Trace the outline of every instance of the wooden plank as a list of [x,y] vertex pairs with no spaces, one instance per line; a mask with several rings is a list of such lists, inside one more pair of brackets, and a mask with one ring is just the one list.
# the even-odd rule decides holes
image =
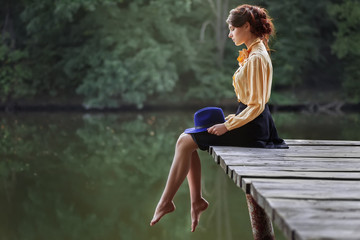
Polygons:
[[[320,158],[306,157],[302,158],[292,157],[260,157],[244,156],[246,157],[230,156],[218,156],[217,159],[219,165],[224,169],[227,174],[228,172],[228,166],[258,166],[263,164],[266,165],[284,165],[288,164],[289,165],[294,164],[294,166],[300,166],[302,163],[305,167],[306,164],[313,164],[314,168],[318,164],[323,164],[324,168],[328,168],[330,169],[338,167],[339,170],[346,171],[353,168],[354,171],[357,171],[359,168],[360,160],[357,158]],[[347,167],[351,165],[353,167]]]
[[263,159],[265,158],[280,159],[313,158],[322,158],[320,159],[329,158],[339,158],[339,160],[347,159],[351,159],[360,160],[360,148],[356,146],[356,150],[354,147],[330,147],[323,147],[317,146],[316,148],[312,147],[304,147],[300,146],[292,147],[288,149],[273,149],[251,148],[246,148],[223,146],[214,146],[210,148],[210,152],[216,162],[219,163],[220,161],[220,157],[227,157],[250,158]]
[[324,238],[329,236],[329,233],[335,239],[351,239],[355,236],[360,236],[360,217],[360,201],[345,201],[311,200],[283,199],[273,198],[267,198],[268,204],[274,209],[272,217],[273,220],[276,225],[285,232],[286,231],[288,236],[298,236],[297,239],[320,238]]
[[350,159],[352,160],[345,159],[342,161],[338,161],[335,159],[330,159],[320,160],[316,158],[307,158],[307,160],[300,160],[302,159],[294,160],[295,159],[290,160],[284,159],[280,161],[276,159],[260,159],[240,158],[232,156],[220,157],[220,165],[223,169],[227,170],[226,168],[229,166],[241,166],[245,168],[248,167],[255,167],[269,169],[274,168],[304,171],[329,171],[346,172],[344,171],[355,172],[360,171],[360,159],[358,160]]
[[268,198],[268,202],[269,202],[272,208],[278,208],[276,209],[286,208],[290,206],[293,208],[301,210],[309,208],[310,209],[328,210],[335,211],[341,211],[345,210],[350,211],[360,211],[360,201],[340,200],[335,201],[321,200],[310,200],[296,199],[274,198]]
[[285,181],[281,179],[244,179],[245,184],[251,184],[250,191],[251,195],[256,196],[263,199],[253,198],[257,201],[264,201],[264,198],[275,198],[298,199],[311,200],[309,199],[338,200],[360,201],[360,182],[358,181],[325,180],[309,179],[286,179]]
[[219,157],[231,156],[244,157],[252,157],[259,158],[272,156],[271,157],[300,157],[327,158],[337,158],[335,157],[344,158],[353,158],[360,159],[360,147],[332,147],[328,149],[324,148],[303,147],[299,147],[286,149],[274,149],[252,148],[245,148],[225,146],[214,146],[212,150],[213,156],[217,162]]
[[301,146],[311,146],[315,145],[330,146],[360,146],[360,141],[354,141],[334,140],[315,140],[297,139],[285,139],[285,142],[290,146],[296,146],[294,145]]
[[[293,219],[298,219],[295,223],[287,217],[282,218],[278,217],[274,219],[273,223],[277,225],[287,238],[296,240],[301,239],[360,239],[354,236],[360,236],[359,228],[360,222],[358,219],[334,219],[333,216],[328,216],[328,218],[318,219],[311,219],[303,214],[299,214],[298,216],[293,215]],[[292,210],[287,210],[288,212]]]
[[241,157],[234,155],[227,155],[225,156],[219,156],[220,159],[232,161],[237,161],[246,163],[257,162],[265,162],[269,161],[278,162],[290,162],[288,161],[295,162],[323,162],[324,164],[341,163],[355,164],[358,162],[360,162],[360,158],[339,158],[333,157],[335,158],[329,157],[322,158],[320,157],[288,157],[282,156],[284,157],[264,156],[260,157],[252,156],[247,156]]
[[349,152],[335,151],[337,152],[331,151],[296,151],[280,152],[276,152],[276,150],[267,150],[269,151],[265,152],[260,151],[256,153],[246,152],[247,151],[238,152],[234,153],[234,152],[223,153],[225,152],[216,153],[216,155],[220,155],[224,157],[227,156],[236,156],[240,158],[243,157],[247,157],[262,158],[271,156],[272,157],[291,157],[296,158],[294,157],[301,158],[356,158],[358,161],[360,152]]
[[241,167],[237,166],[229,166],[228,169],[229,169],[228,174],[230,178],[234,181],[236,185],[242,188],[242,178],[263,178],[271,180],[272,178],[279,179],[315,179],[336,180],[360,180],[360,172],[321,172],[317,171],[309,172],[291,171],[269,170],[262,170],[247,168],[245,169]]
[[307,151],[314,152],[322,151],[333,152],[340,152],[344,151],[349,152],[360,152],[360,146],[322,146],[319,145],[315,146],[291,146],[287,149],[283,149],[259,148],[236,147],[234,146],[215,146],[211,147],[216,151],[218,151],[224,154],[239,153],[243,152],[252,153],[258,154],[259,153],[268,153],[289,152],[299,152],[297,151],[303,152]]
[[295,156],[288,155],[274,154],[267,154],[269,155],[263,154],[256,155],[254,154],[223,154],[218,156],[214,154],[218,159],[223,158],[236,158],[241,159],[262,160],[267,160],[267,159],[271,160],[284,161],[284,160],[299,161],[303,160],[305,161],[310,160],[314,160],[333,161],[338,159],[340,161],[344,160],[345,161],[360,161],[359,157],[355,155],[357,157],[340,157],[328,154],[328,156],[311,156],[311,154],[303,154],[304,156],[295,155]]
[[[293,240],[312,240],[316,239],[329,240],[359,240],[359,231],[355,230],[359,227],[358,223],[353,223],[350,221],[344,223],[340,221],[341,222],[336,222],[332,223],[332,227],[330,226],[324,229],[321,225],[324,223],[312,222],[306,222],[305,225],[307,225],[307,229],[294,230]],[[319,226],[319,228],[316,227]]]
[[275,220],[274,222],[282,231],[291,233],[291,237],[288,236],[288,239],[295,239],[293,240],[302,239],[359,239],[360,233],[359,229],[360,223],[359,219],[335,219],[330,216],[326,219],[315,219],[303,218],[304,216],[302,214],[298,216],[294,216],[294,219],[299,219],[298,221],[294,222],[288,218],[284,218],[289,226],[284,227],[280,225],[279,221]]
[[[251,194],[258,204],[265,209],[265,211],[272,217],[272,206],[267,205],[267,199],[275,198],[278,199],[287,199],[308,200],[312,199],[320,200],[327,199],[325,200],[348,201],[356,200],[360,199],[360,193],[355,191],[358,189],[359,181],[338,181],[302,179],[285,179],[286,183],[283,179],[270,179],[248,178],[243,178],[242,189],[247,193]],[[261,188],[260,184],[264,184],[265,188],[270,186],[271,190],[265,190]],[[257,187],[252,184],[256,181]]]

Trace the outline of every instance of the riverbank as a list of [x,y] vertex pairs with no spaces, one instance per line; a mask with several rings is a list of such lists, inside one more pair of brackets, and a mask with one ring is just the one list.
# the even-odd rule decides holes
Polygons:
[[[0,111],[5,112],[119,112],[130,111],[134,112],[145,111],[164,111],[185,110],[194,111],[207,106],[217,106],[222,108],[227,111],[235,111],[237,107],[237,102],[235,97],[221,99],[217,100],[209,96],[208,99],[192,99],[181,97],[178,93],[170,96],[154,96],[141,106],[134,104],[128,104],[119,102],[119,106],[113,107],[90,107],[84,104],[84,100],[81,96],[71,95],[63,95],[55,96],[43,95],[30,98],[24,98],[6,102],[0,102]],[[297,89],[282,91],[277,90],[273,92],[269,103],[270,108],[273,112],[277,111],[300,112],[320,112],[332,114],[335,113],[360,111],[360,103],[350,101],[340,92],[333,89],[329,90],[324,89],[320,91],[316,89],[302,89]]]
[[[118,107],[93,108],[89,108],[81,104],[55,104],[51,103],[35,104],[14,104],[10,105],[0,104],[0,111],[5,112],[104,112],[145,111],[162,111],[185,110],[196,110],[208,106],[217,106],[222,108],[225,110],[233,110],[236,106],[236,102],[232,101],[224,101],[219,103],[211,102],[201,102],[170,104],[165,103],[157,104],[146,104],[141,108],[135,105],[125,104]],[[326,103],[316,103],[280,105],[281,104],[269,104],[271,111],[307,112],[313,113],[314,112],[330,113],[352,112],[360,110],[360,104],[336,102],[330,102]]]

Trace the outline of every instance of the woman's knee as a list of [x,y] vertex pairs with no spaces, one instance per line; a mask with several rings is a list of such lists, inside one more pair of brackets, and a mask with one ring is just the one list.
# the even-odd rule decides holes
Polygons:
[[197,145],[190,134],[188,134],[182,133],[179,137],[176,144],[176,147],[184,147],[193,148],[195,150],[197,149]]

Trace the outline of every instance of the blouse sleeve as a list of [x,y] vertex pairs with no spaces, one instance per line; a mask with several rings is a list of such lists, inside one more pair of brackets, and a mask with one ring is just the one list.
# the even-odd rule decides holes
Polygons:
[[235,116],[235,114],[231,114],[226,117],[225,118],[226,121],[231,118]]
[[226,119],[225,126],[229,131],[242,126],[251,121],[261,114],[265,107],[266,102],[268,101],[270,88],[269,83],[269,72],[270,70],[268,64],[259,56],[255,55],[250,59],[248,60],[245,71],[247,84],[248,87],[246,95],[247,97],[243,103],[248,106],[240,113],[238,115],[230,116]]

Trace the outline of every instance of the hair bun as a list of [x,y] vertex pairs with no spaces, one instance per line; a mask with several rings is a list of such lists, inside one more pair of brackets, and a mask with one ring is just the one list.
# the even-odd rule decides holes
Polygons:
[[266,10],[259,7],[252,7],[250,11],[251,19],[252,20],[248,22],[250,23],[252,30],[251,28],[252,33],[253,33],[259,37],[263,38],[265,35],[269,35],[272,33],[273,29],[270,17],[267,15]]

